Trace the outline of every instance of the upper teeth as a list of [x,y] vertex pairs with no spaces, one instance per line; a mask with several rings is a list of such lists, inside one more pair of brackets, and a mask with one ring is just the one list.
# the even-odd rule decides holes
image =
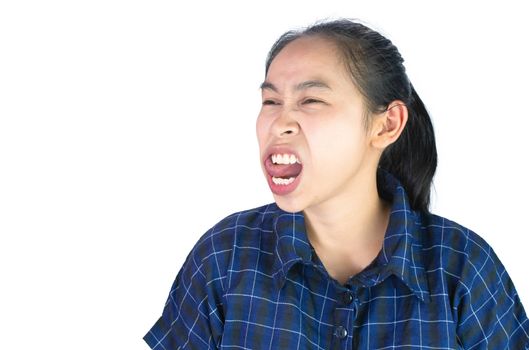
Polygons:
[[284,155],[279,154],[275,154],[273,155],[272,156],[272,162],[275,164],[288,164],[301,163],[294,154],[282,154]]

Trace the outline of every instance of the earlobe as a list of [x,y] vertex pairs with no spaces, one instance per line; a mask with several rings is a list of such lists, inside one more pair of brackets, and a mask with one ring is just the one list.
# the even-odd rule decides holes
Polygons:
[[408,111],[406,106],[402,101],[396,100],[389,104],[387,109],[377,117],[376,135],[374,135],[372,143],[374,147],[383,149],[396,141],[403,131],[408,119]]

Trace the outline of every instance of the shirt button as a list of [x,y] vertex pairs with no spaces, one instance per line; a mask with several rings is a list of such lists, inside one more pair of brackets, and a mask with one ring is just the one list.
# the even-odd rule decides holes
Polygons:
[[353,296],[351,292],[345,292],[342,296],[342,301],[344,305],[350,305],[353,300]]
[[340,339],[342,339],[346,337],[347,335],[347,331],[343,326],[339,326],[335,328],[334,332],[334,336]]

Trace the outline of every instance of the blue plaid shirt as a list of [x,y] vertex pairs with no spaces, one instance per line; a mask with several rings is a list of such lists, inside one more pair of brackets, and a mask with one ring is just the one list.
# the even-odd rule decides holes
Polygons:
[[381,252],[369,266],[342,285],[329,276],[307,238],[303,213],[284,212],[274,203],[230,215],[219,222],[202,236],[189,254],[172,287],[162,315],[143,339],[155,350],[198,349],[517,349],[529,349],[529,322],[513,284],[504,267],[489,245],[475,233],[447,219],[426,213],[412,211],[403,187],[390,174],[383,175],[382,193],[392,201],[392,212]]

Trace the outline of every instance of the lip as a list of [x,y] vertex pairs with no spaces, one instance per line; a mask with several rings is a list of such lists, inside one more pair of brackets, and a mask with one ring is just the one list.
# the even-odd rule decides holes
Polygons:
[[303,175],[303,169],[300,174],[296,177],[292,183],[287,185],[277,185],[273,182],[272,177],[271,175],[267,173],[266,176],[269,186],[271,190],[274,194],[279,195],[281,196],[286,195],[294,191],[298,186],[300,182]]

